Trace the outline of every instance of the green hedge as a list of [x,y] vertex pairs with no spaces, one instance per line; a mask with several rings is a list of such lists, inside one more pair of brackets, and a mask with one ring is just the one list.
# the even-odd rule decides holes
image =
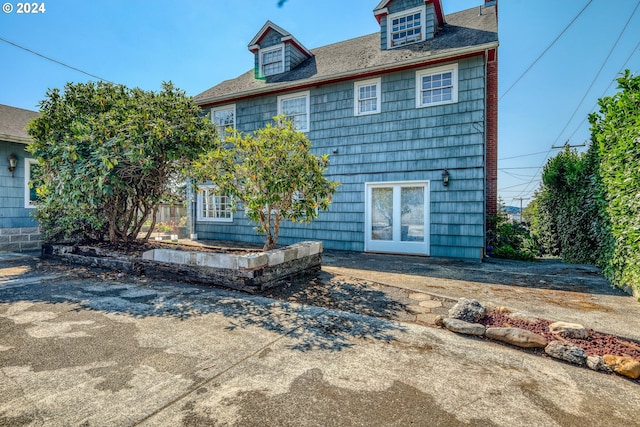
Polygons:
[[635,289],[640,295],[640,77],[633,77],[628,70],[618,80],[620,92],[611,97],[606,97],[599,100],[600,111],[590,115],[591,133],[591,145],[586,153],[581,154],[568,148],[550,160],[544,168],[541,187],[526,212],[532,224],[532,231],[549,254],[561,256],[567,262],[596,264],[601,267],[608,278],[617,286]]

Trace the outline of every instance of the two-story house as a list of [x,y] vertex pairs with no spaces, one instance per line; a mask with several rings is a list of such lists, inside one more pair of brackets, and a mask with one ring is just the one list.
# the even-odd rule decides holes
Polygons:
[[[484,255],[487,215],[495,214],[497,203],[497,6],[495,1],[487,1],[473,9],[445,15],[440,0],[383,0],[372,11],[381,28],[377,33],[309,50],[296,37],[269,20],[247,45],[253,56],[253,69],[240,76],[223,82],[197,95],[195,100],[221,129],[228,125],[246,133],[262,127],[278,114],[284,114],[293,120],[298,130],[306,133],[316,154],[330,154],[330,164],[325,176],[341,183],[328,211],[319,213],[318,219],[310,224],[284,224],[278,243],[287,244],[302,240],[321,240],[327,249],[417,254],[444,257],[479,259]],[[228,198],[209,185],[201,185],[191,209],[195,231],[200,239],[259,242],[260,238],[240,208],[232,213]]]

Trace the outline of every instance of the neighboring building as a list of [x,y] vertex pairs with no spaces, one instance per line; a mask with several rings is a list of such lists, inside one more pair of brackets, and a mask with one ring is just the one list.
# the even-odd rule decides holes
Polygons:
[[30,120],[38,116],[37,112],[17,108],[4,105],[0,105],[0,251],[18,251],[36,249],[40,247],[40,236],[37,222],[31,216],[34,207],[35,193],[28,185],[29,178],[36,170],[37,165],[35,161],[25,149],[31,140],[25,128]]
[[[310,50],[284,29],[268,20],[247,46],[254,56],[254,68],[239,77],[225,81],[196,96],[195,100],[221,128],[232,126],[245,133],[265,126],[277,114],[285,114],[293,120],[297,128],[307,134],[316,154],[330,154],[330,165],[325,176],[340,183],[330,208],[311,224],[284,224],[278,243],[287,244],[302,240],[318,239],[329,249],[417,254],[444,257],[480,259],[484,255],[487,216],[497,212],[497,4],[490,0],[476,8],[444,16],[440,0],[383,0],[373,11],[381,29],[377,33]],[[254,242],[262,240],[242,211],[231,212],[228,198],[210,186],[202,185],[191,214],[195,217],[194,230],[199,238]]]

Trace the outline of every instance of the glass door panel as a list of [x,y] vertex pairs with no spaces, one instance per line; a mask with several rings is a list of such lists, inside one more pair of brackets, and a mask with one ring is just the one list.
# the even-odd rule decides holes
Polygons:
[[401,187],[401,241],[416,242],[424,242],[424,186],[419,187]]
[[371,201],[372,205],[371,212],[371,240],[382,240],[389,241],[393,240],[393,188],[390,187],[386,188],[373,188],[372,191]]

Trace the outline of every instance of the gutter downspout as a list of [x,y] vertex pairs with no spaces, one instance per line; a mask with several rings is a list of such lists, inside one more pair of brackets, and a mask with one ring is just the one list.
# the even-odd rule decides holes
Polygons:
[[487,212],[487,185],[488,181],[487,166],[487,109],[488,105],[487,98],[488,92],[487,88],[488,78],[488,67],[489,49],[485,49],[484,54],[484,76],[485,80],[484,85],[484,117],[483,140],[483,152],[484,187],[483,190],[484,195],[483,200],[483,215],[484,219],[483,224],[483,237],[484,244],[481,253],[481,260],[484,260],[486,248],[487,248],[487,223],[488,219]]

